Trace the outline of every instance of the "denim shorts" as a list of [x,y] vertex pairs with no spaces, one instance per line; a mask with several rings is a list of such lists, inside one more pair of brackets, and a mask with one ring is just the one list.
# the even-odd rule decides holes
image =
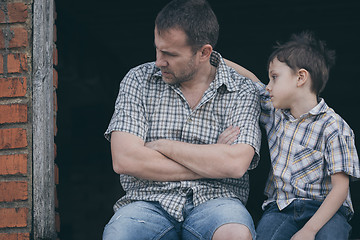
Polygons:
[[109,222],[105,227],[103,235],[103,240],[109,240],[120,239],[125,240],[142,239],[146,240],[151,239],[169,239],[174,240],[179,239],[202,239],[210,240],[217,229],[221,226],[228,223],[237,223],[242,224],[248,227],[255,240],[255,229],[253,221],[250,214],[240,200],[232,198],[219,198],[210,200],[195,207],[193,205],[192,200],[188,200],[183,211],[185,220],[182,222],[178,222],[163,209],[158,202],[154,202],[138,201],[124,206],[117,210]]
[[[257,240],[289,240],[296,232],[300,230],[319,208],[322,202],[311,200],[294,200],[291,204],[281,211],[278,208],[276,203],[272,203],[266,206],[265,212],[260,220],[256,229],[257,233]],[[342,206],[332,218],[320,229],[315,238],[317,240],[331,240],[348,239],[352,228],[348,222],[350,220],[352,213],[347,207]]]

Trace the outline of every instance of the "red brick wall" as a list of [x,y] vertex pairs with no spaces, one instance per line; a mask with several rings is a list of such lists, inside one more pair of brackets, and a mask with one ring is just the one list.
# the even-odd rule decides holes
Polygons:
[[29,91],[31,52],[30,40],[31,32],[28,30],[31,29],[31,6],[21,2],[2,2],[0,5],[0,207],[0,240],[7,239],[30,239],[31,231],[31,149],[31,123],[29,120],[29,110],[31,107],[31,91]]
[[[32,118],[31,112],[32,102],[31,84],[32,68],[31,60],[32,54],[32,2],[28,0],[0,1],[0,240],[9,240],[30,239],[32,226]],[[56,91],[57,85],[57,73],[54,68],[54,92]],[[57,227],[57,231],[60,231],[60,218],[58,213],[56,219]],[[57,56],[56,47],[54,43],[54,64],[57,64]],[[55,109],[57,109],[56,102],[56,93],[54,99]],[[55,181],[58,183],[58,174],[54,174],[56,177]],[[56,114],[54,114],[54,123],[56,123]],[[55,166],[56,173],[59,169]],[[56,33],[53,40],[56,41]],[[56,126],[54,136],[56,133]]]

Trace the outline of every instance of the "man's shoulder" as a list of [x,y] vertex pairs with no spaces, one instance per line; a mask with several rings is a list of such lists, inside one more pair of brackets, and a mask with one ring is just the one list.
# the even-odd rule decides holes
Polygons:
[[156,67],[155,62],[147,62],[134,67],[130,69],[129,73],[135,74],[152,75],[160,71],[160,69]]
[[148,62],[134,67],[129,70],[124,78],[124,84],[134,83],[134,81],[141,83],[142,82],[149,82],[153,79],[158,77],[161,78],[161,73],[160,69],[156,67],[155,62]]
[[224,64],[223,67],[223,71],[226,71],[227,80],[225,82],[228,88],[228,90],[233,90],[244,93],[258,93],[258,91],[254,84],[253,84],[252,80],[240,74],[232,68]]
[[230,68],[231,77],[235,82],[238,86],[239,85],[241,90],[244,91],[251,93],[255,93],[258,94],[259,92],[258,88],[257,88],[252,80],[236,72],[232,71],[234,69]]

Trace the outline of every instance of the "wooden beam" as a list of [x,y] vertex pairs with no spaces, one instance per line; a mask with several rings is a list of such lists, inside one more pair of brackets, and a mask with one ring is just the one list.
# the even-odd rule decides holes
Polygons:
[[33,191],[33,217],[32,226],[34,239],[56,239],[55,220],[55,204],[54,191],[55,187],[54,178],[54,139],[53,86],[53,36],[54,14],[54,0],[34,0],[33,11],[33,75],[32,79],[33,119],[33,176],[33,183],[32,187]]

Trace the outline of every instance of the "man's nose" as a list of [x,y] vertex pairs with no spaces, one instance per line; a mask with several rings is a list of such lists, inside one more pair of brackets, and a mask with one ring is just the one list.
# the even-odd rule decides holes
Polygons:
[[164,67],[167,66],[167,62],[163,57],[161,53],[157,53],[156,56],[156,63],[155,61],[156,66],[160,68],[160,67]]

